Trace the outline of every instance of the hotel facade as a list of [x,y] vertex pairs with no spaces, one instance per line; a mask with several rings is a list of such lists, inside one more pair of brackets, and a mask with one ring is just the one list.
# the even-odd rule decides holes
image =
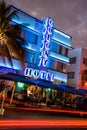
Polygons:
[[47,17],[42,20],[40,20],[27,14],[20,10],[12,6],[11,9],[11,11],[16,10],[17,12],[17,18],[16,16],[12,18],[10,23],[12,24],[16,24],[20,26],[22,30],[21,35],[22,40],[23,38],[23,44],[21,44],[24,51],[24,55],[25,67],[22,67],[17,59],[13,58],[12,57],[13,67],[11,66],[6,57],[6,63],[5,65],[1,57],[0,58],[0,77],[8,80],[12,80],[18,82],[20,82],[20,87],[22,82],[28,84],[27,90],[30,92],[30,90],[34,90],[34,89],[39,87],[45,89],[45,90],[48,89],[49,90],[51,88],[55,94],[55,89],[58,91],[62,90],[64,91],[66,90],[67,78],[67,65],[69,65],[70,58],[68,56],[68,52],[71,48],[72,50],[71,40],[72,40],[71,36],[55,28],[54,25],[55,24],[54,20],[49,17]]
[[[43,20],[42,21],[27,14],[13,7],[12,6],[12,10],[17,10],[17,16],[19,17],[15,17],[11,19],[13,24],[19,24],[19,25],[22,29],[21,38],[23,38],[24,42],[22,45],[23,49],[24,49],[25,59],[26,66],[25,69],[18,65],[13,62],[13,69],[15,69],[19,71],[20,72],[22,71],[23,73],[22,69],[24,70],[24,74],[21,74],[29,77],[32,77],[38,79],[43,79],[48,81],[61,83],[62,82],[67,83],[67,76],[66,69],[66,65],[69,64],[68,50],[72,48],[71,45],[71,37],[68,35],[55,28],[54,27],[54,22],[52,18],[47,17]],[[7,66],[5,67],[9,67],[11,66]]]

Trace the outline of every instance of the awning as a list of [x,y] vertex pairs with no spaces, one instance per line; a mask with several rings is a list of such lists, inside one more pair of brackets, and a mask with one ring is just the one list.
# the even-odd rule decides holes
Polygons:
[[60,84],[60,86],[64,88],[64,91],[68,93],[81,95],[86,95],[87,94],[87,90],[81,89],[72,88],[72,87],[64,84]]
[[27,77],[23,75],[20,75],[16,73],[6,72],[2,72],[4,73],[0,73],[0,78],[3,79],[10,80],[18,82],[21,82],[29,84],[36,85],[40,86],[44,88],[44,87],[47,88],[51,88],[61,90],[69,93],[82,95],[86,95],[87,93],[87,91],[83,89],[79,89],[71,88],[71,87],[64,84],[57,84],[59,85],[54,84],[51,82],[39,79],[34,79]]
[[65,89],[58,84],[58,85],[52,83],[52,82],[40,79],[36,79],[38,80],[33,80],[33,82],[37,85],[42,87],[49,88],[58,89],[63,90]]
[[29,78],[25,76],[14,73],[6,72],[2,73],[0,73],[0,79],[10,80],[14,81],[21,82],[29,84],[34,84],[36,83],[32,82],[33,81]]
[[47,88],[51,88],[63,90],[65,89],[59,85],[56,85],[51,82],[39,79],[33,79],[26,76],[17,74],[16,73],[6,72],[2,72],[4,73],[0,73],[0,79],[13,80],[11,81],[21,82],[29,84],[36,85]]

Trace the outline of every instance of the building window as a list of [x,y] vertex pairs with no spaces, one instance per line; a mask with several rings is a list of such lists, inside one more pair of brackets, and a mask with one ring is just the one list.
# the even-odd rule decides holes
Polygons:
[[24,50],[24,54],[25,60],[26,62],[34,64],[35,60],[35,53],[31,52],[26,50],[25,52]]
[[67,56],[68,56],[68,48],[66,48],[61,45],[59,44],[61,43],[51,42],[51,45],[50,50],[57,53]]
[[53,70],[66,73],[66,65],[63,63],[62,63],[50,58],[48,62],[48,68]]
[[59,50],[59,54],[62,54],[62,46],[60,44]]
[[62,45],[62,50],[61,54],[65,55],[65,50],[66,50]]
[[68,56],[68,49],[60,45],[59,50],[59,54],[61,54],[65,56]]
[[24,39],[28,42],[33,44],[37,44],[38,36],[32,32],[31,31],[27,31],[26,35],[26,39]]
[[54,70],[59,70],[57,71],[63,72],[63,63],[57,62],[59,61],[54,61]]
[[63,63],[63,72],[66,73],[66,67],[67,65]]
[[67,57],[68,53],[68,49],[62,46],[62,50],[61,53],[62,55],[66,55]]
[[25,40],[26,36],[26,32],[27,31],[23,30],[21,32],[21,38]]
[[55,42],[51,42],[51,45],[50,50],[54,52],[59,53],[59,51],[60,45]]
[[68,48],[66,48],[65,51],[65,56],[68,56]]
[[74,79],[75,75],[75,72],[68,72],[67,76],[68,74],[68,79]]
[[70,60],[70,64],[75,64],[76,62],[76,57],[71,57]]
[[83,58],[83,64],[87,66],[87,58]]
[[29,61],[27,62],[34,64],[35,55],[36,54],[32,53],[30,54],[29,55]]

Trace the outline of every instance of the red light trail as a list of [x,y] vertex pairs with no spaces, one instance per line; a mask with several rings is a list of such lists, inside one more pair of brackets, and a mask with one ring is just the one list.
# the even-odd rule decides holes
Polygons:
[[[64,127],[71,128],[69,127],[74,128],[86,127],[87,129],[87,120],[85,119],[81,119],[81,118],[78,120],[74,119],[76,120],[69,119],[71,120],[66,119],[65,121],[64,119],[58,120],[60,119],[56,120],[55,119],[41,120],[43,119],[39,120],[7,120],[9,119],[5,120],[0,120],[0,128],[3,128],[1,127],[5,128],[10,127],[8,128],[17,127],[22,127],[37,128],[35,127],[40,128],[45,128],[47,127],[52,128],[50,127],[54,128],[59,127],[66,128]],[[65,113],[74,114],[87,115],[87,112],[82,111],[70,110],[55,109],[51,108],[46,108],[36,107],[36,108],[34,107],[28,108],[29,106],[26,108],[21,108],[9,106],[5,106],[5,107],[13,109],[25,110],[26,112],[26,110],[29,111],[29,110],[36,111],[40,111],[44,112],[42,111],[49,112],[54,112]],[[27,104],[26,105],[27,107]]]
[[34,127],[32,128],[37,127],[45,127],[43,128],[48,127],[73,127],[71,128],[75,127],[73,128],[78,127],[87,127],[87,120],[0,120],[0,127]]

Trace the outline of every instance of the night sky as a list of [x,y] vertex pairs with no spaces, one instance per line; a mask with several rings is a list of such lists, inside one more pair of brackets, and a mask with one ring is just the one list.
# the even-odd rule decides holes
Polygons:
[[31,15],[41,20],[48,16],[52,18],[54,20],[54,24],[55,28],[56,28],[68,34],[72,37],[72,47],[76,48],[79,47],[86,47],[87,49],[87,0],[6,0],[8,4],[11,4],[22,10],[30,15]]

